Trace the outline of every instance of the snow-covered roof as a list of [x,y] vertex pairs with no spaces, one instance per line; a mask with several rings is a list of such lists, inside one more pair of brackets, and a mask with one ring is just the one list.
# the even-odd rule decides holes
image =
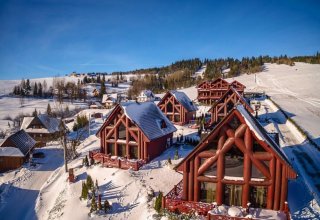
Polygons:
[[113,102],[116,102],[117,98],[117,94],[104,94],[102,98],[102,103],[111,102],[109,101]]
[[198,110],[197,108],[190,99],[185,93],[180,91],[173,90],[169,92],[177,99],[177,101],[183,106],[184,106],[185,109],[189,112],[197,111]]
[[140,93],[139,97],[148,97],[153,98],[154,96],[153,92],[150,90],[144,90]]
[[[32,133],[36,132],[45,133],[54,133],[59,131],[60,120],[56,118],[50,117],[48,115],[44,114],[41,114],[35,117],[24,117],[21,127],[21,129],[23,129],[28,132]],[[36,119],[36,118],[40,120],[41,124],[46,128],[44,129],[37,129],[29,128],[30,123],[34,120]]]
[[[156,105],[152,102],[145,102],[141,103],[133,102],[129,102],[122,105],[122,107],[127,117],[131,119],[142,131],[149,140],[153,140],[176,131],[177,130],[173,124],[169,120]],[[161,124],[162,120],[166,123],[166,128],[161,128]]]
[[25,155],[29,152],[29,150],[33,148],[36,143],[36,141],[29,135],[23,130],[21,130],[17,132],[8,137],[2,144],[1,147],[14,147],[19,148],[21,152]]
[[245,120],[251,131],[253,131],[255,135],[258,139],[266,142],[278,155],[283,160],[291,167],[291,165],[285,154],[275,141],[269,136],[267,132],[253,116],[253,115],[248,112],[244,107],[243,105],[237,105],[236,108],[238,110]]
[[24,157],[23,153],[20,151],[21,150],[15,147],[0,147],[0,156],[11,157]]

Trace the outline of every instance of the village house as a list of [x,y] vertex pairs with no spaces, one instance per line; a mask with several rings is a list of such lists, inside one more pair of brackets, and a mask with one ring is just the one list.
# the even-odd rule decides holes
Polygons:
[[30,153],[35,146],[36,142],[33,138],[28,135],[24,130],[21,130],[13,134],[6,138],[0,146],[0,172],[4,172],[9,170],[16,169],[22,166],[22,165],[26,160],[29,156]]
[[25,130],[31,137],[37,141],[37,146],[43,146],[47,142],[54,140],[61,135],[61,126],[63,126],[63,124],[61,120],[53,117],[51,117],[45,114],[41,114],[34,117],[24,117],[20,130],[21,129]]
[[167,118],[175,124],[182,125],[189,123],[190,120],[194,119],[196,114],[197,108],[185,93],[183,92],[173,90],[167,92],[162,99],[158,104],[158,106],[161,110],[167,117]]
[[[121,105],[117,104],[116,106],[108,116],[105,122],[97,133],[97,136],[100,137],[100,154],[92,155],[96,161],[100,161],[103,163],[115,158],[121,158],[122,163],[125,158],[132,161],[135,160],[142,160],[147,162],[160,155],[166,148],[176,129],[174,126],[165,116],[153,102],[146,102],[142,103],[134,102],[129,102]],[[123,168],[123,167],[117,164],[117,167]]]
[[246,100],[235,88],[231,86],[218,101],[216,101],[213,105],[208,111],[211,115],[210,126],[216,124],[222,120],[229,112],[233,110],[234,106],[238,104],[242,104],[250,113],[254,112],[250,105]]
[[117,99],[117,94],[115,93],[111,94],[104,94],[102,98],[102,103],[106,109],[110,109],[112,108],[116,105]]
[[143,90],[139,95],[137,98],[137,101],[140,102],[145,102],[149,101],[153,102],[155,100],[155,96],[151,90]]
[[244,85],[237,81],[234,81],[231,83],[221,78],[219,78],[213,81],[207,81],[203,82],[197,86],[197,91],[198,95],[197,98],[199,102],[207,104],[212,104],[221,98],[222,96],[231,86],[235,88],[239,93],[239,94],[243,95],[243,94],[245,87]]
[[99,97],[100,95],[100,93],[98,89],[94,88],[92,92],[92,96],[95,97]]
[[[260,213],[267,213],[262,210],[285,210],[287,207],[288,180],[296,178],[296,174],[287,158],[281,148],[270,138],[265,130],[253,116],[248,112],[244,106],[238,105],[214,128],[207,137],[202,140],[196,148],[175,167],[176,170],[183,173],[183,179],[174,189],[165,196],[162,202],[162,206],[172,211],[189,212],[193,208],[205,215],[216,206],[224,205],[222,208],[226,210],[225,214],[221,215],[227,215],[228,208],[233,206],[238,207],[236,211],[242,208],[248,208],[249,202],[251,208],[261,208]],[[220,212],[211,212],[212,218],[207,219],[216,219]]]

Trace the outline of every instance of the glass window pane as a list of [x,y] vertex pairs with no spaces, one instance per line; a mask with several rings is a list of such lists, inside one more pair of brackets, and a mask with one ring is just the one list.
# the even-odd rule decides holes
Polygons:
[[236,177],[243,177],[243,164],[244,156],[242,152],[235,146],[233,146],[225,155],[225,176]]
[[130,155],[132,159],[138,159],[138,146],[130,146]]
[[115,155],[115,148],[113,143],[107,143],[107,147],[108,149],[107,153],[113,155]]
[[224,194],[224,204],[230,206],[241,206],[242,204],[242,185],[234,185],[226,184],[224,188],[225,193]]
[[124,144],[118,144],[118,156],[123,157],[127,156],[126,155],[126,145]]
[[121,123],[118,129],[119,133],[118,134],[118,139],[120,139],[125,140],[126,138],[126,127]]
[[201,185],[200,192],[200,201],[203,202],[211,203],[216,201],[216,183],[206,182],[200,182],[200,187]]
[[251,186],[250,189],[250,203],[251,203],[253,207],[258,208],[266,208],[267,206],[267,187],[261,186]]

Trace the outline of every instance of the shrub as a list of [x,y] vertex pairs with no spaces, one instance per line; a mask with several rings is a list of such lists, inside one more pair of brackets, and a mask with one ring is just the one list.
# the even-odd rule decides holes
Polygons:
[[154,208],[158,213],[160,212],[162,207],[161,208],[162,204],[162,199],[163,195],[162,192],[159,192],[158,196],[156,198]]
[[88,188],[88,189],[92,189],[93,187],[93,181],[90,175],[87,175],[86,183]]

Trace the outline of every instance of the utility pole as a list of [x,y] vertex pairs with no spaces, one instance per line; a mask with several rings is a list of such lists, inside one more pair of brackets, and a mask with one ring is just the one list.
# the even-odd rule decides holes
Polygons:
[[63,136],[63,140],[64,154],[64,160],[65,168],[65,172],[68,172],[67,159],[67,147],[66,134],[64,130]]

